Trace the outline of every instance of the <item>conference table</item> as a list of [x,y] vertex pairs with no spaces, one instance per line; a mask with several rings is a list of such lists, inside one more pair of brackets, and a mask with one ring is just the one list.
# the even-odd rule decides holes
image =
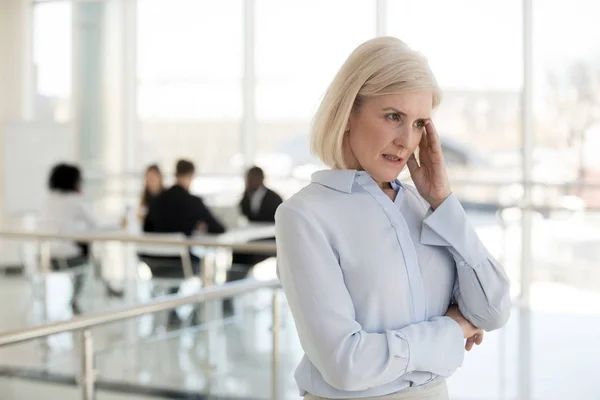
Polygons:
[[84,233],[77,235],[78,240],[95,243],[108,242],[118,242],[134,244],[137,253],[160,255],[162,251],[167,255],[177,254],[177,248],[189,250],[195,255],[203,259],[202,277],[206,284],[214,283],[214,276],[216,267],[214,257],[215,253],[225,251],[264,252],[271,253],[275,252],[274,240],[269,240],[275,238],[275,225],[271,223],[249,223],[229,228],[226,232],[221,234],[198,233],[186,238],[183,234],[163,233],[150,233],[142,232],[138,229],[98,231]]
[[[197,233],[187,238],[186,242],[191,241],[199,241],[208,245],[213,244],[238,244],[275,237],[275,224],[271,223],[249,223],[228,228],[226,232],[221,234],[201,233]],[[136,226],[131,229],[113,230],[100,230],[77,234],[83,240],[119,241],[138,242],[150,242],[156,240],[174,238],[173,234],[143,232]]]

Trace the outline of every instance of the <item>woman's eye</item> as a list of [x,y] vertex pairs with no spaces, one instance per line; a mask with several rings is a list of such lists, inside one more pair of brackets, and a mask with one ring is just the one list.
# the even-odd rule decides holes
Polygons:
[[400,122],[401,120],[401,118],[399,114],[397,113],[389,113],[391,114],[387,114],[386,117],[388,120],[396,122]]
[[418,121],[416,122],[416,126],[419,130],[420,129],[424,128],[426,124],[425,125],[425,121]]

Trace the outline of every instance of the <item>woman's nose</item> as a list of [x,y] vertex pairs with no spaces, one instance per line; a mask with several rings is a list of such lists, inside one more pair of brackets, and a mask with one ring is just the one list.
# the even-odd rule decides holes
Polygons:
[[420,139],[420,135],[411,127],[403,127],[397,134],[394,141],[394,144],[400,147],[409,148],[409,149],[415,147]]

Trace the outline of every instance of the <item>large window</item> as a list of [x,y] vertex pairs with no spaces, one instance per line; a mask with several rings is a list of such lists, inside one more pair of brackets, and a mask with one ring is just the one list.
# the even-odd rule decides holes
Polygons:
[[[587,183],[600,182],[600,160],[596,150],[600,148],[600,43],[589,36],[596,25],[597,16],[600,12],[600,4],[592,0],[554,1],[534,2],[534,34],[535,98],[537,175],[546,182],[561,183],[576,179]],[[582,190],[564,194],[581,195],[584,202],[589,206],[600,207],[600,191],[590,191]],[[561,29],[557,29],[557,21],[560,21]]]
[[35,94],[34,101],[34,114],[37,119],[65,122],[69,120],[71,115],[70,107],[71,93],[71,53],[72,39],[71,30],[72,26],[71,21],[72,5],[68,2],[52,2],[35,6],[33,10],[33,77]]
[[140,136],[142,144],[140,160],[145,163],[158,162],[168,171],[172,171],[176,158],[185,157],[195,161],[198,172],[205,174],[235,173],[240,171],[240,140],[242,108],[241,82],[243,67],[243,0],[228,1],[192,0],[138,0],[138,112],[141,128]]
[[[600,251],[597,244],[600,233],[600,160],[597,153],[600,148],[600,42],[592,34],[597,28],[597,17],[600,13],[600,4],[592,0],[554,0],[534,2],[534,76],[535,148],[534,157],[536,178],[546,183],[535,187],[536,202],[559,210],[547,212],[534,218],[532,251],[535,263],[534,278],[570,284],[581,288],[598,290],[600,279],[597,266]],[[565,305],[574,309],[577,305],[568,303],[566,298]]]
[[387,1],[387,29],[389,34],[399,37],[427,57],[439,83],[444,93],[442,103],[433,117],[444,144],[447,161],[451,169],[451,179],[457,182],[455,189],[465,200],[496,203],[502,195],[486,186],[458,185],[458,181],[516,180],[520,178],[520,98],[522,82],[522,13],[520,0],[498,1],[464,0],[423,0],[417,1]]
[[[83,162],[98,169],[124,145],[119,136],[131,110],[123,90],[124,54],[136,48],[137,136],[125,153],[134,152],[137,170],[156,161],[170,174],[176,158],[192,158],[202,175],[240,174],[242,165],[242,133],[250,133],[256,162],[271,176],[307,178],[319,164],[308,151],[310,121],[329,82],[350,52],[359,44],[376,35],[377,7],[383,5],[385,33],[398,37],[427,56],[445,95],[435,115],[457,191],[466,200],[477,202],[517,201],[521,191],[494,190],[484,184],[464,184],[479,181],[520,181],[521,173],[522,16],[523,1],[438,0],[324,1],[258,0],[254,2],[202,0],[137,0],[137,25],[132,46],[124,44],[127,30],[117,16],[121,1],[102,0],[81,2],[59,1],[34,5],[34,62],[37,117],[68,122],[76,112]],[[534,2],[535,130],[534,179],[558,184],[574,179],[597,180],[598,160],[590,150],[600,145],[598,121],[598,76],[600,53],[597,42],[586,40],[598,7],[592,0]],[[244,86],[255,96],[245,120],[251,126],[242,126]],[[249,43],[254,75],[244,82],[245,43]],[[581,195],[589,206],[599,198],[571,190],[568,194]],[[244,36],[245,23],[251,23],[255,33],[253,41]],[[565,29],[555,29],[558,20]],[[75,99],[77,108],[69,107]]]
[[126,51],[124,20],[126,2],[118,0],[65,1],[40,2],[33,5],[33,77],[35,93],[35,118],[42,121],[70,122],[76,135],[75,158],[84,171],[84,191],[99,211],[122,212],[124,188],[123,181],[125,142],[124,138],[128,133],[124,122],[130,109],[125,98],[125,70],[124,55]]
[[258,123],[257,144],[257,161],[271,175],[302,175],[303,167],[315,163],[308,151],[308,132],[310,120],[328,84],[351,51],[360,43],[375,36],[375,1],[353,1],[335,0],[325,1],[311,0],[303,1],[259,0],[256,4],[256,106]]

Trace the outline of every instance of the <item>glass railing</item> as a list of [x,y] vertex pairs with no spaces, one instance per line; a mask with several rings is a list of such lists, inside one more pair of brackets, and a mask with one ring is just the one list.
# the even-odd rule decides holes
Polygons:
[[[273,344],[271,339],[273,323],[271,313],[271,292],[267,290],[236,297],[235,302],[235,315],[199,325],[147,336],[130,343],[120,342],[97,352],[98,387],[102,388],[107,383],[131,388],[136,387],[143,393],[168,393],[176,398],[194,397],[200,394],[222,398],[271,399],[272,375],[271,371]],[[291,373],[302,355],[291,318],[285,310],[281,318],[279,346],[279,369],[286,374],[280,374],[278,384],[281,398],[289,398],[298,395]],[[221,302],[215,302],[209,306],[217,310],[221,308]],[[150,322],[138,320],[137,329]],[[281,309],[288,310],[283,303]]]
[[[272,289],[264,289],[233,298],[234,315],[222,317],[222,300],[207,302],[209,312],[217,317],[213,320],[196,324],[168,325],[168,312],[150,314],[134,319],[97,327],[90,329],[94,342],[95,388],[98,393],[126,394],[162,398],[193,398],[200,395],[262,399],[271,398],[272,383],[273,343]],[[64,332],[47,338],[0,348],[1,368],[7,376],[39,382],[57,383],[69,386],[80,376],[81,350],[81,338],[79,332]],[[278,299],[285,311],[281,318],[279,338],[279,366],[282,371],[292,371],[301,355],[296,336],[284,299]],[[278,386],[283,398],[289,398],[285,393],[298,392],[290,375],[279,375]]]
[[[129,347],[145,340],[152,342],[163,336],[170,337],[180,329],[196,329],[204,324],[212,324],[222,320],[221,308],[209,306],[211,298],[219,298],[222,289],[234,295],[257,289],[273,287],[273,280],[266,282],[257,281],[244,291],[235,291],[230,285],[222,288],[214,286],[225,278],[221,268],[231,249],[246,251],[274,251],[274,244],[248,244],[238,235],[223,237],[165,238],[156,236],[103,233],[88,235],[56,235],[37,232],[10,233],[2,232],[3,236],[39,241],[39,257],[29,257],[33,261],[28,267],[25,276],[13,279],[26,293],[20,292],[18,296],[4,291],[7,305],[11,299],[18,299],[24,312],[3,322],[3,328],[10,331],[0,337],[0,364],[6,373],[21,376],[31,375],[42,379],[49,378],[63,380],[77,375],[79,386],[94,388],[94,368],[90,366],[93,348],[102,349],[117,345]],[[184,270],[178,279],[153,278],[148,273],[148,268],[135,257],[140,245],[173,246],[186,249],[190,246],[201,249],[204,255],[202,273],[195,275],[190,268]],[[105,244],[101,251],[104,264],[113,266],[112,272],[95,263],[71,269],[54,270],[46,257],[49,240],[57,238]],[[170,300],[156,300],[157,295],[174,293]],[[139,317],[137,321],[118,323],[123,319]],[[75,303],[73,293],[80,292]],[[91,398],[92,392],[87,392],[84,398]],[[86,338],[97,335],[93,342]],[[205,304],[199,305],[194,303],[207,300]],[[115,384],[107,380],[109,387]],[[262,233],[263,226],[256,229]],[[106,371],[115,371],[114,366]],[[122,316],[115,319],[114,314]]]
[[[0,296],[8,299],[17,297],[26,303],[21,305],[24,314],[3,319],[2,329],[13,329],[69,319],[75,315],[101,311],[117,306],[142,304],[158,296],[175,292],[192,293],[201,287],[224,283],[227,271],[231,263],[231,250],[236,247],[239,251],[275,251],[275,243],[248,243],[248,238],[273,236],[273,225],[247,225],[222,235],[202,235],[186,239],[165,235],[118,232],[108,232],[78,235],[62,235],[70,239],[92,243],[93,256],[91,261],[75,268],[54,268],[44,255],[54,234],[42,232],[0,232],[0,239],[22,240],[21,252],[24,266],[23,275],[4,278],[12,282],[0,292]],[[195,273],[191,265],[187,268],[183,261],[179,267],[179,277],[155,277],[146,263],[138,257],[138,253],[146,253],[149,248],[177,256],[183,253],[189,257],[188,249],[202,257],[201,272]],[[266,280],[275,276],[275,267],[271,262]],[[76,290],[80,292],[75,303],[71,303]]]

